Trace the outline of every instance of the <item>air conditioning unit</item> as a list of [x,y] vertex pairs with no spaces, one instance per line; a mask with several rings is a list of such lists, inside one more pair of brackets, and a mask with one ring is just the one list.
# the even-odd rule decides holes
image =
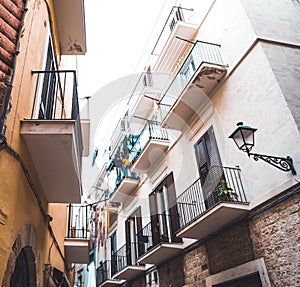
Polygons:
[[126,117],[122,119],[121,120],[121,126],[120,124],[121,128],[121,131],[124,132],[129,132],[130,130],[130,125],[127,117]]

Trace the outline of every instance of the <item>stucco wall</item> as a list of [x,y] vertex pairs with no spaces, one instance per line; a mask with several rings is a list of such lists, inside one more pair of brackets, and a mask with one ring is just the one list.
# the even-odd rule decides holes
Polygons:
[[[66,216],[64,207],[54,206],[49,208],[42,189],[35,169],[29,153],[24,142],[19,133],[20,120],[30,116],[33,103],[32,84],[32,70],[41,70],[44,58],[46,41],[50,33],[50,21],[54,21],[52,27],[55,27],[55,21],[54,12],[51,1],[48,1],[50,7],[46,7],[46,1],[39,1],[29,0],[27,4],[28,9],[25,15],[24,24],[21,30],[21,36],[16,59],[15,72],[11,96],[11,109],[7,116],[7,129],[5,135],[8,143],[20,156],[24,163],[21,163],[13,153],[8,153],[6,148],[0,150],[0,171],[1,177],[0,198],[0,284],[2,283],[4,274],[7,269],[10,273],[8,279],[13,270],[12,261],[8,262],[13,250],[14,243],[18,242],[20,230],[26,226],[30,226],[35,232],[34,241],[25,241],[32,246],[38,255],[37,262],[38,286],[43,286],[43,263],[50,263],[64,272],[64,263],[48,233],[47,222],[40,211],[39,204],[55,219],[50,223],[63,253],[64,248],[65,224]],[[33,189],[37,190],[40,203],[34,194]],[[58,48],[58,41],[56,37],[54,45]],[[13,3],[22,1],[10,1],[13,9]],[[31,178],[32,182],[26,178],[26,174]],[[51,11],[51,19],[47,13]],[[54,28],[53,35],[57,35]],[[9,4],[6,0],[4,5]]]
[[[290,110],[299,130],[300,130],[300,116],[299,112],[300,106],[300,99],[299,95],[300,85],[300,68],[299,70],[300,62],[300,47],[290,46],[292,47],[279,45],[268,43],[262,43],[262,47],[265,53],[271,67],[274,73],[276,79],[289,109]],[[299,8],[300,10],[300,3]]]
[[6,1],[1,3],[1,8],[0,23],[1,27],[0,36],[0,48],[1,52],[0,61],[0,115],[1,123],[0,125],[1,133],[4,126],[4,121],[10,93],[10,86],[12,81],[13,75],[13,71],[18,48],[19,31],[20,31],[24,14],[25,1],[19,1],[15,3],[11,1]]
[[300,45],[300,37],[298,28],[300,24],[300,20],[299,16],[300,10],[300,5],[299,1],[289,0],[272,1],[272,0],[257,1],[241,0],[243,6],[245,10],[255,32],[258,37],[296,44]]

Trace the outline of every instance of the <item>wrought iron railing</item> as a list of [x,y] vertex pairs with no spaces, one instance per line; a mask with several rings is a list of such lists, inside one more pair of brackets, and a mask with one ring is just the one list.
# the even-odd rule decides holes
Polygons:
[[225,167],[213,166],[208,173],[205,180],[201,182],[200,178],[187,188],[176,200],[179,216],[179,222],[180,228],[182,228],[206,212],[210,208],[214,207],[219,202],[228,202],[247,203],[247,200],[240,175],[241,170],[237,167]]
[[77,87],[76,74],[74,70],[53,70],[49,71],[31,71],[34,78],[34,102],[31,114],[31,119],[44,120],[75,120],[75,129],[77,145],[78,159],[80,163],[80,169],[81,167],[81,162],[83,146],[82,139],[82,135],[80,119]]
[[131,171],[129,167],[128,168],[125,164],[121,164],[123,165],[119,168],[116,168],[117,176],[115,183],[115,187],[114,190],[116,190],[124,179],[132,179],[139,180],[139,175],[136,173]]
[[105,282],[107,280],[111,279],[111,261],[107,260],[108,261],[100,262],[100,264],[96,271],[96,286],[98,286]]
[[137,236],[138,242],[143,246],[142,249],[142,255],[152,248],[153,246],[154,248],[152,233],[151,222],[149,222],[142,230],[138,231]]
[[134,145],[133,146],[130,153],[130,158],[131,162],[134,162],[145,148],[151,139],[152,140],[161,140],[168,141],[169,139],[168,134],[166,129],[161,127],[160,123],[156,121],[148,120],[141,132],[137,138]]
[[[168,243],[183,242],[180,238],[175,237],[175,232],[172,231],[177,228],[173,227],[178,226],[177,222],[178,222],[178,215],[174,216],[167,214],[157,214],[153,216],[154,222],[150,222],[143,228],[137,234],[138,245],[140,250],[139,257],[146,253],[156,246],[162,243]],[[172,221],[176,221],[176,223],[174,222]],[[154,228],[153,230],[153,226],[155,226]]]
[[196,41],[192,49],[186,58],[177,74],[174,78],[172,82],[166,92],[161,99],[161,104],[166,105],[173,106],[173,105],[185,89],[190,81],[193,77],[196,72],[203,62],[206,62],[212,64],[216,64],[226,66],[222,59],[220,51],[220,45],[201,41]]
[[89,212],[90,206],[86,205],[79,205],[69,204],[68,207],[68,221],[66,238],[83,239],[90,239],[90,235],[89,222]]
[[111,264],[112,270],[112,276],[128,266],[127,253],[127,248],[126,244],[121,247],[121,248],[117,250],[118,251],[110,256],[112,256],[111,260],[112,260]]
[[138,95],[139,96],[142,92],[142,96],[149,99],[154,100],[158,99],[158,95],[164,93],[172,81],[173,80],[173,76],[169,74],[159,73],[148,70],[149,71],[143,72],[141,73],[139,78],[129,98],[128,103],[130,103],[132,99],[136,99],[135,98],[134,96]]
[[132,136],[130,135],[122,135],[124,136],[119,139],[117,147],[116,145],[113,153],[110,155],[111,159],[107,166],[106,171],[110,173],[110,172],[114,171],[116,174],[115,180],[115,184],[113,192],[110,196],[111,197],[112,195],[117,189],[120,185],[123,179],[134,179],[139,180],[139,175],[136,173],[131,171],[130,168],[130,162],[129,158],[130,156],[131,140]]
[[133,242],[132,243],[124,245],[111,255],[111,274],[112,276],[125,268],[129,266],[134,266],[138,265],[137,261],[136,261],[138,257],[138,244]]
[[161,52],[170,34],[178,22],[192,23],[193,9],[181,7],[179,6],[173,6],[165,22],[157,40],[151,53],[153,55],[160,55]]

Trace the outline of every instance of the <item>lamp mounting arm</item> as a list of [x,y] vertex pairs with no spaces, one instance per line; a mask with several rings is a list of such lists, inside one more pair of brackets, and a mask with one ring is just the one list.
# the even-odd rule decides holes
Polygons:
[[248,151],[247,150],[248,157],[253,156],[253,158],[256,162],[257,161],[260,159],[273,166],[283,171],[287,172],[291,171],[293,175],[296,175],[297,174],[293,164],[293,161],[291,157],[287,156],[286,158],[282,157],[272,156],[262,154],[252,153]]

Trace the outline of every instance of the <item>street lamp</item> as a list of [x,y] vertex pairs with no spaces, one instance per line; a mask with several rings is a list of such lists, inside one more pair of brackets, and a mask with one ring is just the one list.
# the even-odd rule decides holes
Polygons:
[[297,175],[293,164],[292,158],[288,156],[286,158],[266,155],[254,153],[250,153],[255,143],[254,138],[254,134],[257,129],[245,125],[241,122],[237,123],[237,127],[229,137],[232,138],[239,149],[247,153],[249,157],[253,155],[253,159],[257,161],[260,159],[268,163],[281,170],[286,172],[291,171],[293,175]]

